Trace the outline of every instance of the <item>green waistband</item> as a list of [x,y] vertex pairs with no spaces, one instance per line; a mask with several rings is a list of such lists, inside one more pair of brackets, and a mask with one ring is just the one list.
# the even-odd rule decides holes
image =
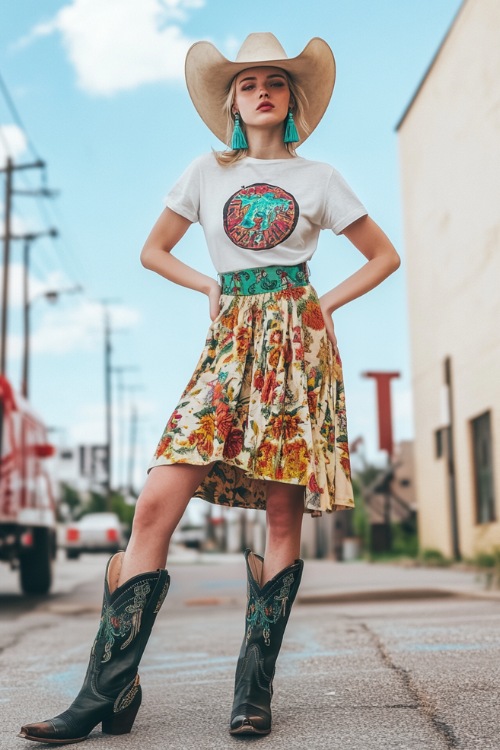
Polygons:
[[275,265],[218,274],[223,294],[230,295],[251,295],[282,290],[290,287],[305,286],[308,282],[309,274],[306,262],[292,266]]

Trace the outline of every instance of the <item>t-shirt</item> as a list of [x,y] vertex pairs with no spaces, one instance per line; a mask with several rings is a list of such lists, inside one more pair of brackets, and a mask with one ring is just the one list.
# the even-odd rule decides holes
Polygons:
[[194,160],[167,195],[165,205],[192,222],[199,222],[203,229],[211,259],[218,273],[272,265],[294,265],[309,260],[316,250],[320,229],[330,229],[337,235],[354,221],[368,212],[337,170],[328,164],[299,157],[279,159],[262,159],[246,157],[230,166],[220,166],[212,152]]

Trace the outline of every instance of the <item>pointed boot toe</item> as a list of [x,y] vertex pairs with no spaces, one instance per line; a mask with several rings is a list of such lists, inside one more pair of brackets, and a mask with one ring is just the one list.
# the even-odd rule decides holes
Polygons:
[[55,718],[54,720],[49,720],[41,722],[23,725],[18,735],[21,738],[34,741],[55,744],[67,744],[82,741],[89,735],[87,733],[80,737],[72,737],[66,724]]
[[27,724],[22,726],[18,736],[20,736],[31,739],[32,738],[46,737],[54,734],[55,730],[53,723],[50,721],[46,721],[37,723]]
[[255,710],[250,710],[254,707],[248,706],[245,713],[241,713],[234,716],[231,721],[230,728],[230,734],[235,735],[265,735],[270,733],[271,729],[271,719],[270,715],[266,715],[262,712]]
[[50,721],[46,721],[37,723],[27,724],[22,726],[18,736],[27,739],[41,741],[47,738],[52,738],[55,734],[55,729],[53,723]]

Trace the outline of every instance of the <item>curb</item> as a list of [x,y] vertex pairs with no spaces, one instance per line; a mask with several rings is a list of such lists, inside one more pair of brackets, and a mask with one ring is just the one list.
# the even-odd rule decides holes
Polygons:
[[366,590],[311,594],[303,593],[297,596],[297,603],[306,605],[313,604],[367,603],[372,602],[395,601],[454,598],[459,599],[477,599],[500,602],[500,591],[485,591],[450,589],[419,588],[407,589],[397,589],[386,589]]

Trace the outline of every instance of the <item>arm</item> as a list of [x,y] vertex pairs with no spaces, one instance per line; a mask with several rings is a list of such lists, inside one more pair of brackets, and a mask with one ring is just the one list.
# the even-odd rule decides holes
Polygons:
[[389,239],[378,225],[368,216],[363,216],[351,224],[342,232],[368,260],[361,268],[334,288],[320,297],[320,303],[324,318],[328,336],[336,349],[336,341],[333,323],[331,316],[335,310],[369,291],[378,285],[399,267],[401,259]]
[[140,257],[143,266],[159,274],[170,281],[205,294],[209,297],[210,316],[213,321],[219,312],[220,287],[216,280],[201,273],[187,265],[171,254],[171,251],[184,235],[191,224],[190,221],[167,207],[162,213],[153,227],[143,247]]

